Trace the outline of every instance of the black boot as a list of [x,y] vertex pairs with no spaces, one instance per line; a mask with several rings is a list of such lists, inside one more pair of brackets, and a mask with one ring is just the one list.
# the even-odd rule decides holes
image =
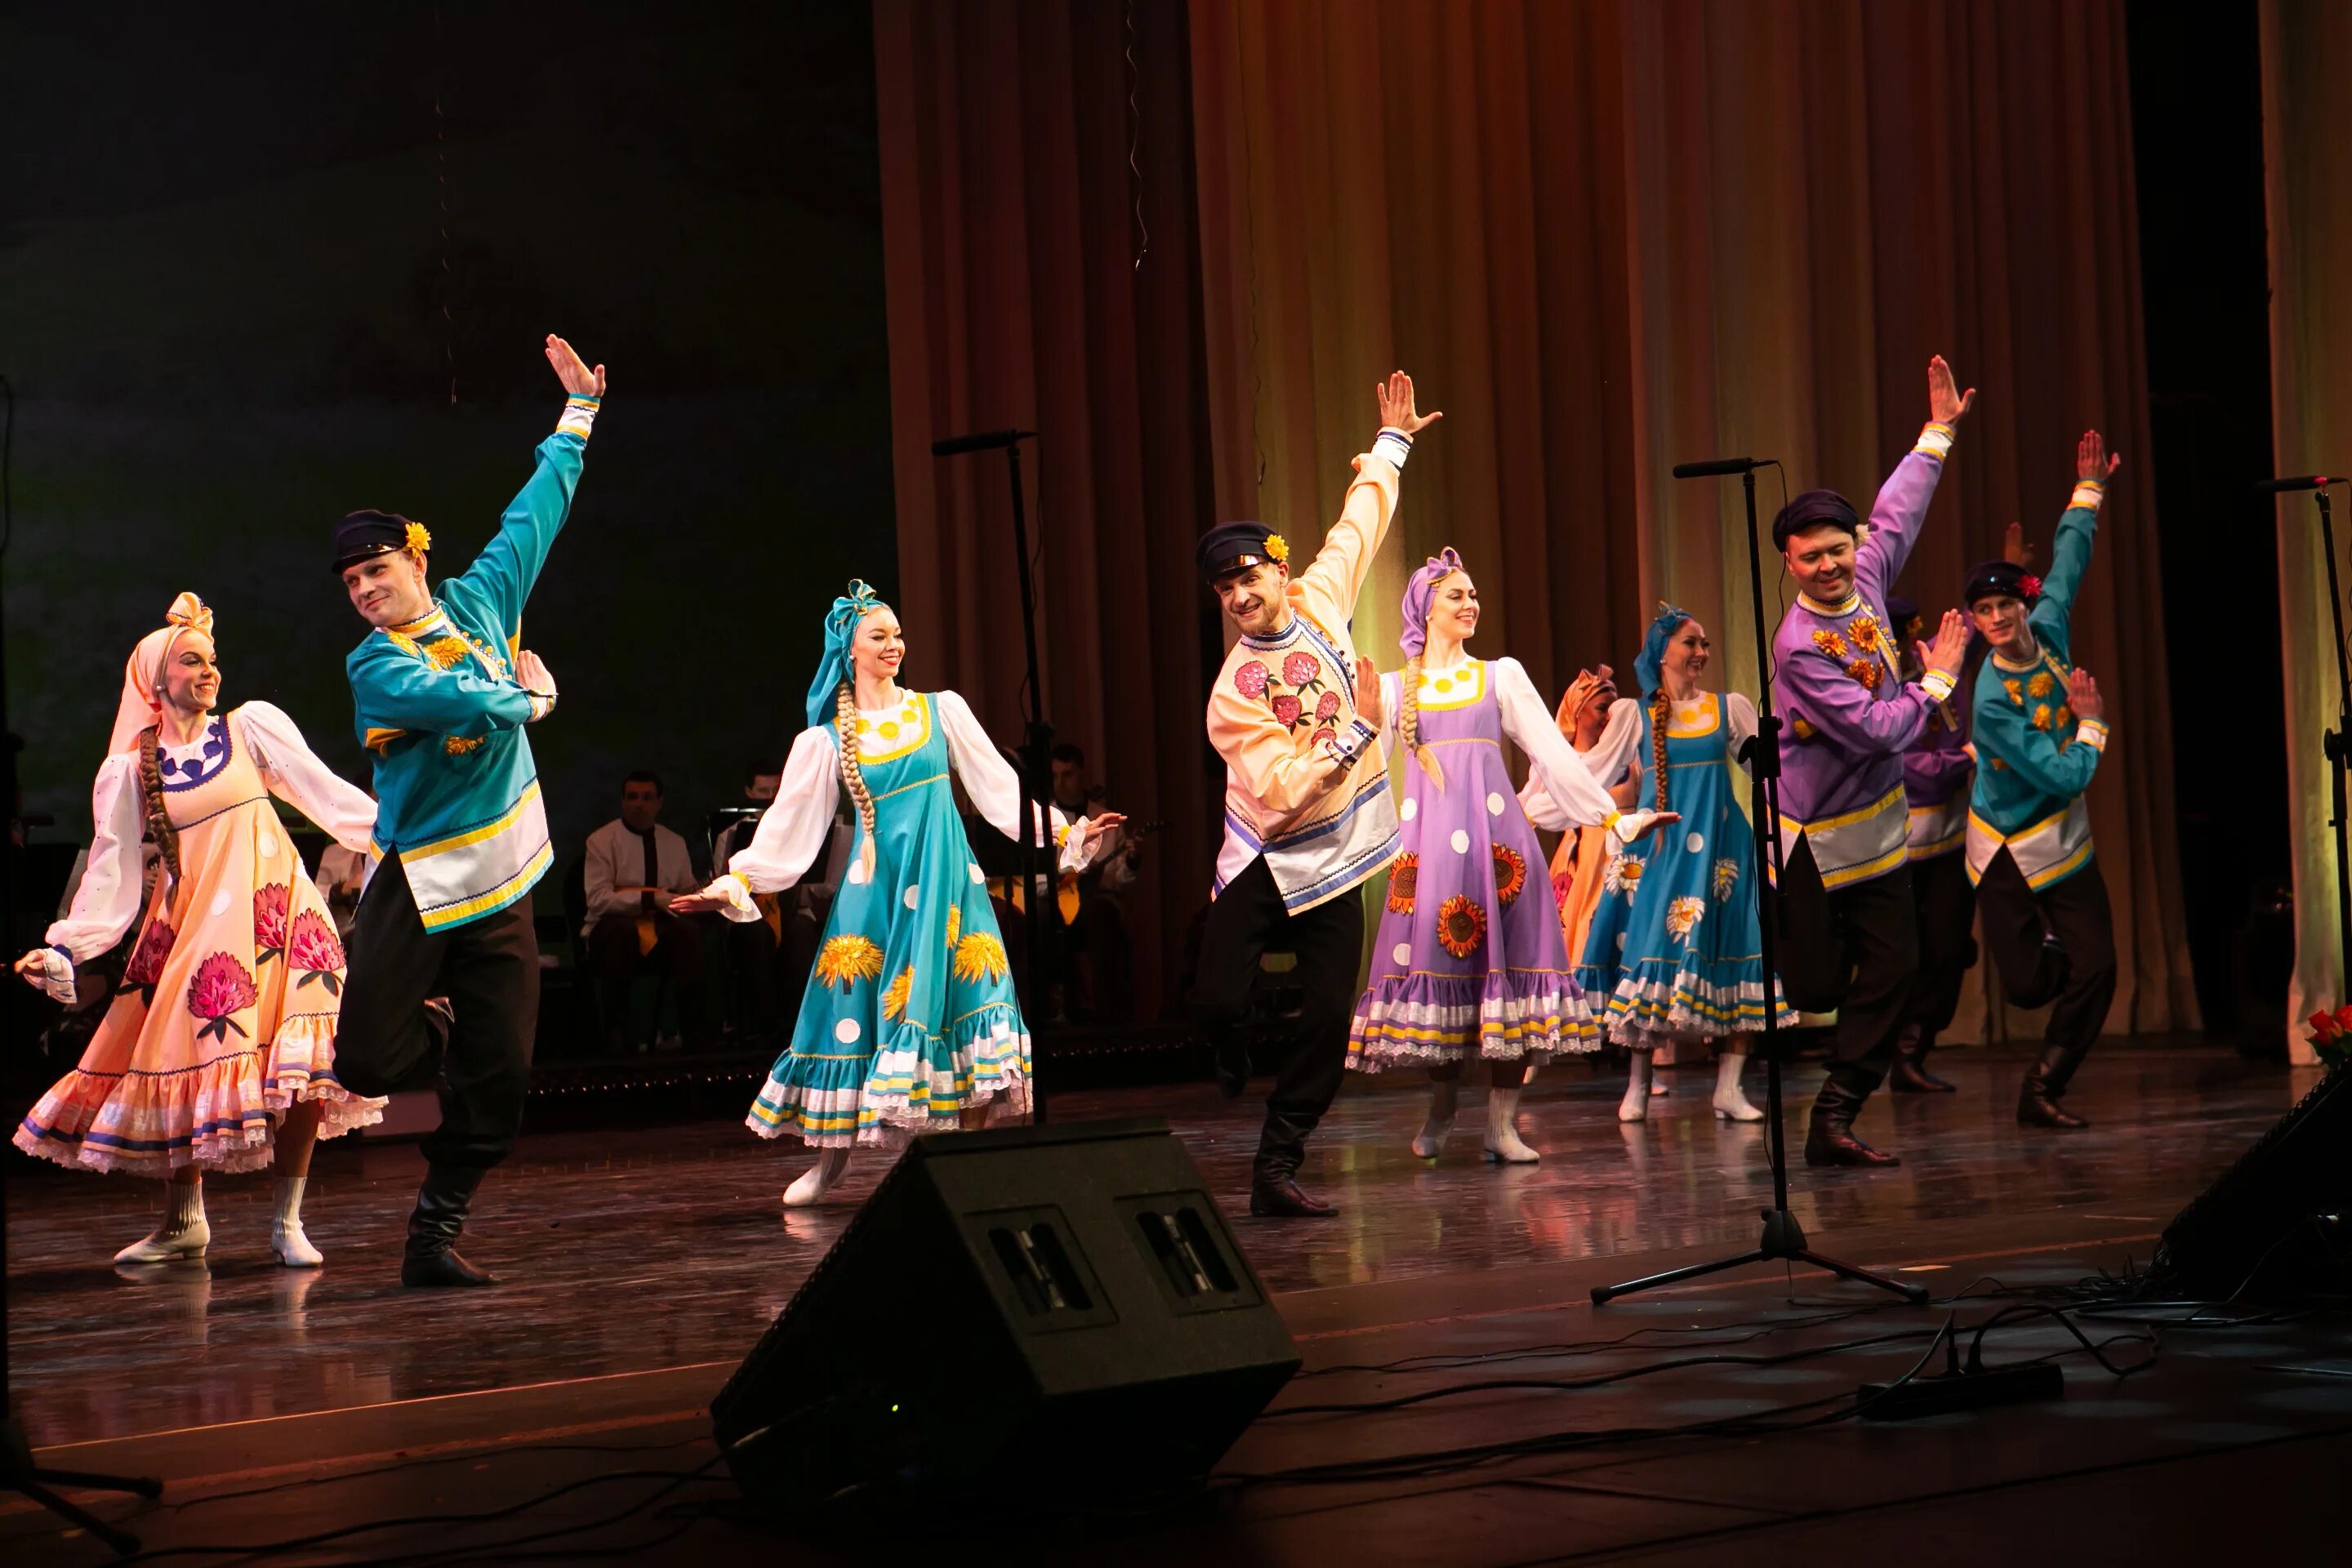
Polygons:
[[1956,1091],[1956,1086],[1927,1071],[1924,1064],[1932,1044],[1916,1023],[1906,1025],[1897,1043],[1895,1062],[1889,1077],[1889,1085],[1896,1093],[1950,1093]]
[[1295,1174],[1304,1154],[1305,1139],[1311,1127],[1270,1111],[1262,1133],[1260,1148],[1253,1163],[1250,1213],[1258,1217],[1323,1217],[1337,1212],[1334,1206],[1309,1196],[1297,1184]]
[[1901,1163],[1898,1157],[1875,1149],[1853,1134],[1852,1124],[1866,1100],[1882,1079],[1884,1070],[1866,1060],[1833,1063],[1812,1109],[1804,1154],[1809,1166],[1893,1166]]
[[468,1264],[454,1248],[464,1224],[472,1197],[485,1173],[480,1170],[432,1164],[419,1190],[415,1208],[409,1221],[401,1274],[403,1286],[425,1288],[488,1286],[496,1282],[493,1276]]
[[1252,1068],[1248,1037],[1243,1027],[1235,1026],[1219,1031],[1213,1045],[1213,1069],[1214,1080],[1222,1095],[1228,1099],[1240,1099],[1246,1090]]
[[2016,1118],[2022,1125],[2076,1131],[2090,1126],[2087,1121],[2066,1110],[2058,1101],[2081,1058],[2082,1052],[2054,1046],[2046,1047],[2038,1062],[2027,1073],[2022,1083]]

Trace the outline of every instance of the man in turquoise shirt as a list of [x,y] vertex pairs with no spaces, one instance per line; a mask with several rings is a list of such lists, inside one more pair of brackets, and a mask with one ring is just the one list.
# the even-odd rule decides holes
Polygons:
[[2023,1082],[2017,1115],[2022,1124],[2075,1130],[2088,1123],[2057,1103],[2103,1026],[2117,983],[2111,911],[2094,849],[2084,795],[2109,740],[2100,694],[2089,673],[2070,666],[2070,613],[2091,558],[2094,532],[2107,479],[2121,459],[2107,454],[2099,432],[2090,431],[2078,443],[2078,481],[2056,531],[2048,577],[2038,580],[2011,561],[1989,563],[1971,571],[1964,592],[1971,618],[1990,647],[1972,693],[1970,732],[1977,763],[1966,841],[1967,867],[1976,889],[1984,937],[2011,1001],[2026,1008],[2050,1005],[2044,1051]]
[[[408,1229],[401,1278],[407,1286],[478,1286],[493,1282],[454,1250],[481,1176],[507,1155],[520,1129],[536,1022],[540,962],[529,897],[551,856],[534,761],[522,728],[552,711],[557,691],[546,667],[520,643],[522,608],[567,514],[606,378],[602,365],[591,372],[562,339],[549,335],[544,352],[569,395],[556,431],[537,447],[534,471],[469,569],[432,590],[426,576],[430,533],[398,514],[369,510],[351,513],[335,529],[335,567],[354,606],[374,629],[346,659],[360,739],[375,755],[377,867],[363,895],[352,936],[335,1067],[343,1085],[362,1094],[388,1094],[437,1066],[442,1122],[422,1143],[429,1165]],[[424,1004],[446,995],[454,1019],[438,1051]]]

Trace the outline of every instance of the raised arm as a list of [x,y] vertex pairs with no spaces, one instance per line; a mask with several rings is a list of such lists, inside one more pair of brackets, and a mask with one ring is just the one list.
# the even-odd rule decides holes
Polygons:
[[1898,577],[1913,546],[1956,436],[1957,426],[1973,405],[1975,388],[1959,394],[1948,364],[1937,354],[1928,363],[1929,418],[1911,453],[1905,458],[1879,490],[1869,521],[1869,532],[1856,558],[1856,581],[1868,594],[1880,595]]
[[1370,452],[1354,459],[1358,478],[1351,483],[1339,519],[1333,523],[1313,562],[1297,576],[1301,588],[1316,600],[1318,615],[1330,624],[1344,624],[1349,616],[1394,515],[1402,469],[1411,451],[1415,434],[1444,417],[1441,410],[1423,417],[1416,413],[1412,379],[1399,370],[1375,387],[1381,424]]
[[440,584],[444,597],[470,598],[511,637],[518,637],[524,605],[568,512],[582,468],[584,447],[605,388],[604,366],[589,369],[565,341],[550,333],[545,343],[545,353],[568,395],[556,430],[535,449],[533,474],[506,509],[497,532],[465,573]]
[[2061,659],[2068,658],[2070,617],[2091,559],[2097,520],[2108,479],[2122,461],[2119,454],[2108,454],[2099,431],[2086,431],[2078,442],[2077,481],[2053,542],[2051,567],[2042,580],[2041,596],[2029,618],[2038,638],[2053,644]]
[[290,718],[271,703],[257,700],[245,704],[238,711],[263,779],[272,794],[292,805],[343,847],[363,857],[370,853],[377,805],[368,794],[332,771],[312,752]]
[[[950,751],[950,765],[978,813],[1008,838],[1022,840],[1022,792],[1019,773],[1003,757],[960,694],[940,690],[930,699]],[[1079,870],[1088,864],[1103,834],[1125,820],[1111,814],[1081,819],[1081,830],[1070,832],[1071,819],[1050,803],[1047,806],[1060,871]]]
[[750,844],[735,848],[727,872],[714,879],[701,892],[674,900],[671,912],[682,915],[712,910],[740,924],[761,918],[751,894],[780,891],[796,882],[827,847],[839,794],[838,756],[832,730],[816,726],[802,731],[788,757],[776,797],[761,816]]

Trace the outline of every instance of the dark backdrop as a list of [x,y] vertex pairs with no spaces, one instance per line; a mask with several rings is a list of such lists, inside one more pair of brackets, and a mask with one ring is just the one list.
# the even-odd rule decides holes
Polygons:
[[362,504],[399,510],[434,527],[436,572],[462,570],[521,480],[562,401],[538,345],[555,330],[613,377],[571,523],[532,603],[524,635],[557,674],[566,702],[533,736],[561,851],[615,812],[621,773],[648,764],[667,775],[671,824],[690,829],[757,755],[781,757],[795,731],[823,607],[853,574],[895,586],[870,19],[866,5],[659,7],[572,0],[563,5],[13,8],[0,29],[0,367],[18,395],[5,605],[11,726],[25,736],[26,808],[58,816],[50,838],[81,836],[126,653],[184,587],[216,606],[229,702],[266,697],[286,707],[332,765],[364,782],[341,661],[363,631],[325,565],[331,520]]

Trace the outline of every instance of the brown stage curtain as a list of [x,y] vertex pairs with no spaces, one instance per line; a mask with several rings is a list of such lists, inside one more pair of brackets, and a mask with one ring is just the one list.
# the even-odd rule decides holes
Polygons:
[[[1939,350],[1981,392],[1902,589],[1928,606],[1953,603],[1967,563],[1995,553],[2005,523],[2021,518],[2043,549],[2071,489],[2075,436],[2096,424],[2126,457],[2076,620],[2076,658],[2102,679],[2117,729],[2091,799],[2124,964],[2110,1029],[2146,1033],[2196,1026],[2178,878],[2157,553],[2146,544],[2147,428],[2121,0],[1913,3],[1480,0],[1192,0],[1191,56],[1216,510],[1267,518],[1301,543],[1317,540],[1371,429],[1373,378],[1402,364],[1448,418],[1415,452],[1391,549],[1358,613],[1358,644],[1391,664],[1402,578],[1444,543],[1462,550],[1489,606],[1479,651],[1513,654],[1555,692],[1580,665],[1607,659],[1624,673],[1657,599],[1696,613],[1713,632],[1726,685],[1756,688],[1738,485],[1670,481],[1675,460],[1742,453],[1780,457],[1792,489],[1827,483],[1864,503],[1926,418],[1924,364]],[[2036,1024],[2000,1015],[1989,968],[1952,1037],[2001,1037]],[[1776,563],[1768,563],[1768,618],[1790,595]],[[1758,500],[1768,521],[1780,490],[1767,473]]]
[[898,609],[909,634],[911,682],[959,689],[1002,742],[1021,738],[1024,670],[1006,471],[1001,453],[935,460],[929,445],[944,435],[1018,426],[1042,433],[1024,464],[1041,612],[1045,709],[1059,737],[1082,745],[1117,809],[1167,822],[1126,905],[1144,1016],[1160,1007],[1191,914],[1206,901],[1218,805],[1203,759],[1202,600],[1192,580],[1192,542],[1210,521],[1182,10],[1162,5],[1134,7],[1130,77],[1129,13],[1115,5],[1053,0],[877,0],[874,6],[899,572]]
[[[2260,14],[2270,267],[2275,471],[2282,474],[2339,473],[2352,467],[2352,138],[2345,131],[2344,91],[2352,76],[2352,11],[2336,0],[2264,0]],[[2284,659],[2297,955],[2288,1016],[2291,1050],[2298,1062],[2315,1061],[2300,1021],[2311,1012],[2351,1002],[2340,967],[2328,770],[2319,735],[2336,722],[2340,697],[2332,663],[2327,568],[2311,497],[2294,493],[2279,498],[2280,616]],[[2339,539],[2352,539],[2352,500],[2336,494]]]

